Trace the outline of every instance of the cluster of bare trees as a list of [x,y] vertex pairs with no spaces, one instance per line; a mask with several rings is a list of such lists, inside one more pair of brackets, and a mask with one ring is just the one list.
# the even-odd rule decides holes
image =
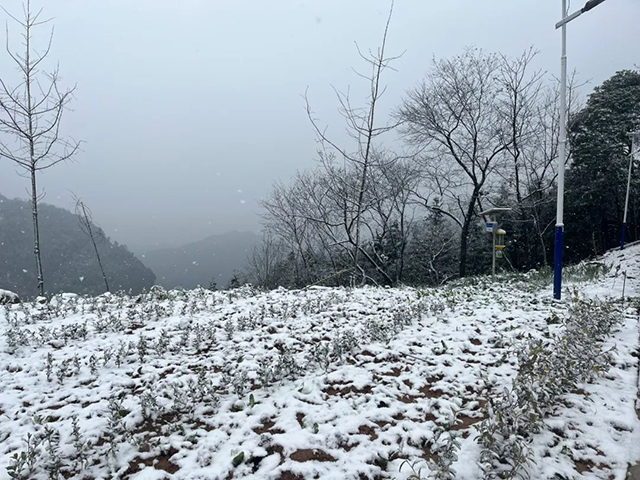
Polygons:
[[[489,250],[477,248],[482,242],[479,211],[495,206],[512,207],[512,212],[505,220],[511,231],[510,263],[518,269],[547,265],[558,150],[557,128],[559,112],[556,82],[534,67],[536,52],[530,48],[516,59],[471,48],[450,59],[434,59],[424,80],[409,92],[386,124],[377,118],[377,107],[385,90],[380,79],[395,58],[385,55],[388,21],[380,49],[362,57],[372,69],[370,75],[362,75],[371,89],[364,107],[355,107],[349,95],[336,94],[350,137],[347,147],[331,139],[313,115],[308,99],[306,108],[320,145],[317,167],[294,177],[289,184],[276,183],[270,197],[263,202],[265,241],[254,253],[250,268],[251,280],[262,286],[365,283],[392,285],[400,283],[440,283],[452,277],[476,273]],[[383,143],[383,135],[395,130],[399,135],[394,147],[412,153],[399,155]]]

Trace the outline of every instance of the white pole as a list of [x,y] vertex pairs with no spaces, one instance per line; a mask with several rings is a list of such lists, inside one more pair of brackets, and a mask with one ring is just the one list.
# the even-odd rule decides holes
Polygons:
[[[566,43],[566,23],[562,23],[562,41],[560,89],[559,136],[558,169],[557,214],[555,237],[554,281],[554,298],[561,299],[562,273],[562,263],[564,227],[563,218],[564,196],[564,176],[566,153],[566,88],[567,66]],[[567,13],[567,0],[562,0],[562,19],[565,20]]]
[[633,162],[636,151],[636,139],[639,135],[638,131],[630,134],[632,141],[629,164],[628,173],[628,177],[624,211],[622,229],[621,241],[621,245],[620,250],[624,249],[625,240],[626,232],[627,216],[629,199],[630,191],[630,186],[632,171]]

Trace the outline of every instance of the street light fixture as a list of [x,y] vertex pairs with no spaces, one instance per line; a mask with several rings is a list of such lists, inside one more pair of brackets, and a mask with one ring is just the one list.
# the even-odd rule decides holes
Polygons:
[[567,67],[566,44],[566,27],[567,23],[600,4],[606,0],[589,0],[582,9],[570,15],[567,15],[567,0],[562,0],[562,20],[555,25],[556,29],[562,28],[562,39],[560,101],[559,140],[558,177],[557,208],[557,217],[555,229],[554,281],[554,299],[561,299],[562,276],[564,239],[564,225],[563,220],[564,198],[564,175],[566,155],[566,87]]
[[633,162],[635,154],[640,150],[640,132],[634,132],[628,134],[631,138],[632,143],[631,146],[628,174],[628,178],[626,194],[623,220],[621,238],[621,243],[620,250],[624,249],[626,231],[627,215],[629,198],[631,178]]
[[[496,250],[500,250],[501,254],[504,247],[504,230],[500,231],[497,219],[498,214],[510,212],[512,208],[502,207],[495,207],[479,213],[483,217],[490,216],[491,229],[490,231],[493,237],[492,254],[492,277],[495,277],[496,269]],[[501,241],[502,243],[501,248],[497,249],[496,246],[497,235],[500,235]]]

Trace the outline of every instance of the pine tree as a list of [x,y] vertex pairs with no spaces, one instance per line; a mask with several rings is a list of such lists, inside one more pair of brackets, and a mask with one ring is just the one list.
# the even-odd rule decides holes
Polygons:
[[[567,177],[566,235],[569,249],[566,253],[569,260],[577,260],[593,254],[598,254],[619,244],[631,141],[627,133],[640,130],[640,71],[619,71],[590,94],[586,106],[574,118],[570,126],[570,137],[572,152],[572,161]],[[629,235],[633,240],[638,238],[637,228],[640,218],[640,212],[636,207],[640,186],[639,181],[633,181],[629,217]]]

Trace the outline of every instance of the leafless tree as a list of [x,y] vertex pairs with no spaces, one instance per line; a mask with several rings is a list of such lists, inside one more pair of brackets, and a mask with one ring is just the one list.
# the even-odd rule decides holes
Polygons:
[[249,279],[255,286],[268,289],[274,288],[284,283],[278,274],[278,270],[282,267],[285,260],[286,250],[278,237],[265,230],[261,242],[255,246],[249,259],[248,272],[247,272]]
[[[514,197],[513,210],[511,219],[525,229],[523,233],[526,237],[521,243],[532,246],[534,236],[539,244],[543,263],[547,265],[547,247],[545,237],[554,220],[553,216],[548,215],[551,205],[555,200],[549,195],[555,184],[557,172],[559,105],[559,91],[557,83],[546,82],[542,71],[531,71],[531,63],[537,53],[533,49],[529,49],[513,60],[502,56],[499,79],[503,87],[503,93],[500,99],[500,105],[510,142],[507,154],[511,168],[498,172],[509,187]],[[569,77],[568,88],[568,119],[579,105],[577,76],[575,72]],[[565,163],[570,155],[568,151]]]
[[279,182],[275,183],[270,196],[261,203],[265,211],[263,218],[266,235],[265,241],[273,242],[274,237],[278,239],[278,243],[290,253],[293,261],[294,281],[295,286],[301,286],[310,280],[310,270],[308,266],[308,257],[314,253],[314,246],[310,236],[311,225],[305,212],[308,208],[304,204],[308,194],[307,189],[314,183],[309,173],[295,175],[290,187]]
[[57,67],[50,73],[46,73],[40,68],[50,53],[54,32],[52,27],[46,46],[43,51],[38,51],[32,44],[34,30],[50,21],[41,19],[42,9],[36,13],[32,12],[29,0],[23,6],[23,19],[18,18],[5,11],[21,28],[22,47],[20,52],[12,51],[9,40],[9,29],[7,25],[6,51],[17,68],[20,80],[11,87],[6,77],[0,79],[0,132],[4,135],[0,142],[0,158],[5,158],[15,163],[30,179],[30,193],[34,234],[34,251],[37,273],[37,290],[39,295],[44,295],[44,278],[42,268],[40,238],[38,220],[38,202],[43,196],[38,193],[36,178],[38,172],[70,159],[76,154],[79,148],[78,142],[61,138],[60,129],[63,114],[67,108],[75,88],[61,90],[59,73]]
[[414,199],[414,193],[417,189],[421,179],[421,173],[415,162],[408,160],[385,161],[377,161],[372,171],[369,188],[371,200],[371,206],[368,214],[363,220],[363,226],[368,230],[368,237],[374,239],[371,250],[376,262],[380,264],[394,283],[402,282],[404,274],[406,250],[411,237],[416,216],[416,203]]
[[448,205],[440,207],[444,213],[461,226],[459,266],[459,276],[466,275],[468,242],[470,227],[481,204],[484,191],[495,168],[502,159],[511,141],[505,134],[503,121],[495,99],[500,93],[500,86],[496,79],[500,66],[500,57],[469,48],[465,53],[450,59],[434,60],[432,69],[423,83],[411,91],[399,112],[406,138],[424,151],[431,168],[437,178],[442,167],[447,169],[454,165],[445,193],[450,197]]
[[[358,46],[358,53],[371,70],[369,74],[356,73],[367,82],[370,89],[366,105],[362,107],[353,106],[349,92],[343,93],[336,91],[341,113],[346,123],[346,131],[353,141],[353,146],[345,147],[330,138],[314,116],[307,93],[305,97],[307,114],[316,133],[321,147],[321,163],[327,175],[324,179],[334,183],[331,187],[335,192],[342,191],[344,208],[343,215],[346,238],[350,246],[349,254],[351,258],[353,269],[361,274],[362,282],[366,281],[365,271],[360,261],[361,256],[385,277],[385,272],[372,256],[365,251],[362,245],[363,236],[362,227],[362,220],[365,208],[367,189],[375,148],[374,142],[377,138],[393,129],[395,124],[381,124],[376,120],[377,109],[386,89],[382,83],[382,75],[398,57],[391,57],[386,55],[387,38],[393,11],[393,1],[387,19],[381,44],[377,50],[363,53]],[[342,163],[342,168],[338,168],[337,156]]]
[[73,197],[75,202],[75,213],[78,219],[81,230],[90,238],[105,285],[106,291],[110,291],[108,282],[98,248],[98,243],[105,240],[104,232],[100,227],[96,225],[93,219],[91,210],[87,206],[82,200],[74,195]]

